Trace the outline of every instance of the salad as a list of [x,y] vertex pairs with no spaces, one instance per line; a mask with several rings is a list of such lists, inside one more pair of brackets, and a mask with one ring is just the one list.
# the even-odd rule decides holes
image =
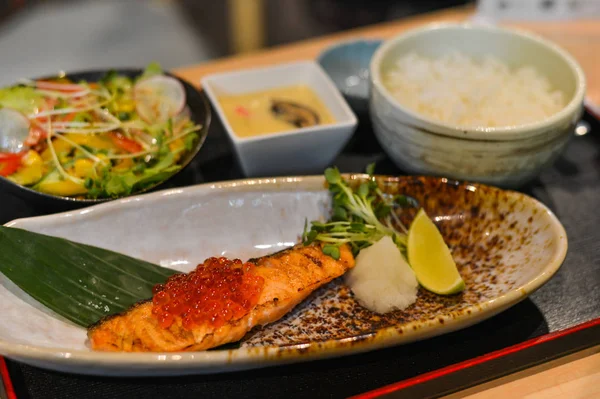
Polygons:
[[132,78],[109,71],[99,82],[73,81],[64,76],[49,80],[23,80],[19,85],[0,89],[0,175],[16,183],[46,194],[87,199],[120,197],[155,185],[180,170],[182,157],[194,147],[202,127],[192,121],[187,107],[185,90],[180,81],[163,73],[159,65],[151,63],[139,77]]

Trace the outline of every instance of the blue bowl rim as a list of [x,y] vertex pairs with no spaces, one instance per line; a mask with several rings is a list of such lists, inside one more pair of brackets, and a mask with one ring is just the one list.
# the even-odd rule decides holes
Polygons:
[[337,49],[354,45],[358,44],[362,44],[377,45],[374,51],[386,40],[379,38],[359,38],[357,39],[350,39],[337,42],[329,46],[322,50],[316,58],[317,62],[322,65],[322,61],[332,52]]

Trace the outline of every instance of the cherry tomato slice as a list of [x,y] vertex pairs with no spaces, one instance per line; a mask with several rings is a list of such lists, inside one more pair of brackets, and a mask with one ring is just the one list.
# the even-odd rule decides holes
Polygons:
[[0,153],[0,176],[6,177],[14,173],[20,168],[21,164],[21,159],[24,153]]
[[131,153],[135,153],[143,151],[143,147],[137,142],[126,137],[119,133],[111,132],[109,136],[114,144],[118,147],[126,151]]

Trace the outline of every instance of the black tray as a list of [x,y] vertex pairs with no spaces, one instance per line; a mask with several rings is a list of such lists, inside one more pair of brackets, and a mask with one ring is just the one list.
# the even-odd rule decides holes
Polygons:
[[[364,395],[369,398],[388,393],[405,393],[412,397],[436,397],[600,343],[600,157],[600,124],[587,113],[584,118],[591,125],[591,133],[574,138],[566,152],[553,166],[522,191],[539,199],[555,212],[566,228],[569,239],[569,251],[563,267],[553,279],[528,299],[495,317],[464,330],[416,343],[340,358],[251,371],[215,375],[160,378],[106,378],[72,375],[49,371],[7,360],[7,366],[17,398],[172,398],[287,397],[345,397],[359,394],[392,384],[396,385]],[[219,121],[215,120],[204,146],[190,168],[170,181],[171,187],[243,177],[231,151],[231,147]],[[343,172],[362,172],[369,163],[377,161],[376,174],[403,175],[384,154],[374,137],[367,118],[359,116],[361,121],[358,131],[335,162]],[[0,224],[15,219],[44,213],[0,191]]]

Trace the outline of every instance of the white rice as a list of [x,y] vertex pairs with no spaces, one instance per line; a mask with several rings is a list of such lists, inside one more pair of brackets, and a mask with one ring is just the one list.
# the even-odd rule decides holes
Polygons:
[[498,59],[488,56],[479,62],[458,52],[454,52],[437,59],[426,58],[409,52],[398,60],[395,68],[384,75],[384,85],[400,104],[418,113],[439,121],[458,126],[471,127],[501,127],[521,125],[543,120],[556,113],[565,106],[564,94],[558,90],[553,90],[547,78],[539,73],[534,67],[526,65],[512,70]]

